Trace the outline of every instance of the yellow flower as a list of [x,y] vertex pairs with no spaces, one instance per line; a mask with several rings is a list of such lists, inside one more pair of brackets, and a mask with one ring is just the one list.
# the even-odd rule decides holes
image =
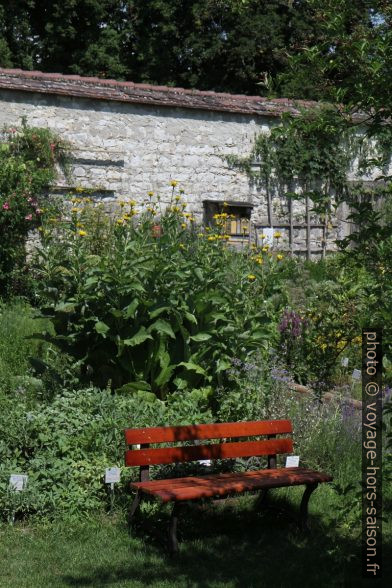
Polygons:
[[181,243],[180,242],[179,246],[181,249],[185,249],[185,245]]
[[175,180],[171,180],[170,184],[173,188],[177,186],[178,182]]
[[274,237],[277,239],[281,238],[282,235],[281,232],[278,231],[274,233]]
[[267,238],[267,237],[264,233],[262,234],[261,234],[260,238],[263,240]]
[[283,259],[285,257],[283,255],[279,254],[277,256],[277,260],[279,261]]
[[212,235],[211,234],[208,238],[209,241],[215,241],[216,239],[216,237]]
[[263,259],[260,255],[258,258],[257,256],[255,260],[256,262],[257,263],[261,265],[263,263]]
[[119,204],[122,209],[125,205],[126,204],[125,201],[120,201]]
[[181,226],[184,230],[186,227],[186,223],[182,223]]
[[228,205],[228,204],[225,200],[223,203],[223,207],[227,207]]
[[196,236],[200,237],[204,237],[204,234],[202,233],[198,233],[198,235]]
[[74,206],[71,210],[72,213],[77,213],[81,210],[79,208],[75,207]]
[[119,225],[123,225],[124,223],[124,219],[120,218],[122,219],[117,219],[117,224]]
[[80,237],[81,236],[86,236],[87,233],[85,232],[87,231],[81,230],[79,232]]
[[256,276],[252,274],[250,274],[246,277],[248,277],[248,279],[252,281],[256,279]]
[[76,192],[79,193],[83,192],[83,188],[81,187],[76,187]]
[[267,252],[269,249],[269,245],[265,245],[267,246],[262,247],[262,251],[265,252]]
[[228,240],[230,239],[230,235],[226,234],[224,236],[223,234],[223,239]]
[[180,208],[177,206],[173,206],[172,209],[173,212],[178,212],[176,213],[180,212]]
[[153,191],[149,191],[148,194],[149,197],[151,198],[153,195],[154,194]]
[[83,224],[79,222],[77,222],[76,225],[77,228],[84,228],[84,224]]

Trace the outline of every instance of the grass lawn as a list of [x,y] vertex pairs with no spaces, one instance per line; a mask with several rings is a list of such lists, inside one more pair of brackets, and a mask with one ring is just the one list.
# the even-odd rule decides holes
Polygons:
[[[313,495],[310,504],[311,535],[302,534],[297,528],[295,518],[301,494],[300,487],[275,491],[269,509],[255,512],[251,495],[215,504],[207,503],[203,511],[190,507],[180,520],[179,537],[182,541],[179,554],[173,559],[168,557],[158,537],[164,533],[169,512],[164,509],[157,514],[147,510],[143,514],[143,519],[154,523],[156,534],[151,531],[146,535],[139,525],[129,537],[124,519],[117,515],[97,517],[87,522],[73,524],[69,522],[25,526],[21,523],[0,527],[0,584],[2,588],[53,587],[86,586],[180,588],[202,587],[215,588],[303,587],[368,586],[369,582],[361,581],[358,544],[342,536],[330,521],[334,506],[334,496],[329,487],[321,486]],[[371,581],[372,586],[387,585],[386,578],[391,576],[392,534],[385,524],[384,537],[384,584]]]

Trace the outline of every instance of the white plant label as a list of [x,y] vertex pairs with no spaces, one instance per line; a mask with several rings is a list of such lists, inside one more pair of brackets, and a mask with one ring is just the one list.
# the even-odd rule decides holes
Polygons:
[[211,466],[211,460],[207,459],[205,460],[199,460],[199,463],[206,466]]
[[22,491],[26,488],[28,479],[28,475],[16,474],[12,474],[9,480],[9,484],[10,488],[13,488],[13,490],[18,491]]
[[298,456],[287,456],[286,458],[286,462],[285,467],[287,468],[294,467],[298,467],[299,465],[299,461],[300,457]]
[[264,235],[264,239],[261,240],[262,244],[262,246],[266,246],[267,245],[271,247],[272,247],[274,242],[274,237],[273,237],[275,230],[271,227],[267,227],[269,228],[264,228],[260,233]]
[[352,373],[352,378],[355,380],[360,380],[361,378],[361,370],[355,369],[354,369]]
[[341,364],[343,367],[347,367],[348,365],[348,361],[349,363],[348,357],[343,357],[341,360]]
[[121,472],[120,468],[114,467],[110,467],[112,468],[107,468],[105,471],[105,483],[109,483],[112,484],[120,482],[120,476]]

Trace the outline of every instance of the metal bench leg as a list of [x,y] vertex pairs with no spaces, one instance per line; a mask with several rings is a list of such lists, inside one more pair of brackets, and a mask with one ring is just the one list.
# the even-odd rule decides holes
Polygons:
[[300,510],[300,526],[301,530],[309,530],[308,521],[307,522],[308,514],[308,503],[311,495],[318,485],[319,483],[315,482],[307,484],[301,501]]
[[265,489],[261,490],[257,497],[255,501],[255,506],[256,510],[265,507],[268,501],[268,490],[270,489]]
[[132,503],[128,516],[128,527],[129,531],[131,530],[133,518],[141,502],[142,498],[142,492],[138,491]]
[[168,543],[169,551],[172,554],[178,552],[177,529],[178,517],[179,507],[179,503],[175,501],[172,511],[169,526],[169,539]]

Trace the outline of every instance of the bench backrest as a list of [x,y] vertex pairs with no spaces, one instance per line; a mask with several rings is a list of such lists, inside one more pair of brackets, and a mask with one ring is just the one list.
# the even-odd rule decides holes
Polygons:
[[[268,467],[272,468],[276,467],[276,454],[293,453],[293,443],[291,437],[279,438],[274,438],[278,435],[292,433],[292,423],[287,420],[273,420],[271,421],[260,421],[193,425],[170,427],[159,427],[125,430],[125,438],[128,446],[141,445],[140,449],[131,449],[125,452],[125,465],[130,466],[141,466],[141,479],[148,480],[148,467],[152,465],[174,463],[210,459],[223,459],[259,456],[268,456]],[[225,441],[220,443],[187,445],[158,448],[150,448],[149,444],[170,443],[207,440],[218,439]],[[258,437],[266,435],[267,439],[249,441],[248,437]],[[247,438],[237,442],[238,438]]]

